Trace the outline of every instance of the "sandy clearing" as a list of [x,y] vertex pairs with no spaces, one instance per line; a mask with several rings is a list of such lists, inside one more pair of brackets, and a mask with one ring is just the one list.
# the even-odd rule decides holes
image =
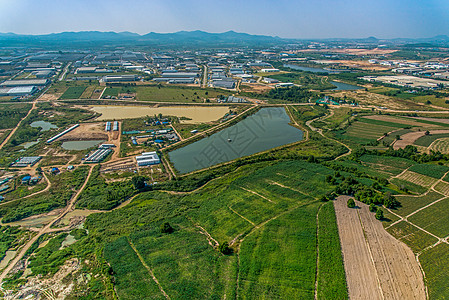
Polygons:
[[80,126],[59,138],[58,141],[67,141],[88,140],[108,140],[108,134],[104,131],[104,122],[99,122],[97,123],[81,123]]
[[[393,146],[393,149],[398,150],[396,149],[404,148],[408,145],[413,145],[414,142],[419,138],[425,135],[425,131],[415,131],[417,132],[413,132],[407,133],[401,136],[401,140],[396,141]],[[430,134],[440,134],[449,133],[449,130],[432,130],[431,129]]]
[[367,205],[357,202],[359,209],[350,209],[346,207],[347,196],[340,196],[334,203],[341,242],[350,299],[426,299],[426,295],[423,277],[420,267],[412,251],[407,246],[390,235],[383,227],[382,223],[375,219],[374,214],[370,212]]

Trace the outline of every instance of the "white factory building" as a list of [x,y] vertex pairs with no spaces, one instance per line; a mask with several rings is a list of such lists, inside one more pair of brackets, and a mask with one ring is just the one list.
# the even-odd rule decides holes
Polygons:
[[154,151],[152,152],[145,152],[140,155],[141,156],[136,156],[137,165],[140,167],[142,166],[146,166],[151,165],[158,164],[160,163],[160,159],[156,152]]

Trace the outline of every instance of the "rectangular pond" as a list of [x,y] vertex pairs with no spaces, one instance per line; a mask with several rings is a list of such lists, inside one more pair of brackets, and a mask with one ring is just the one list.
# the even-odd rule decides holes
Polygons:
[[186,173],[215,165],[266,150],[302,140],[304,135],[302,131],[288,124],[291,120],[283,107],[272,107],[268,108],[264,108],[236,124],[214,134],[208,137],[168,153],[170,159],[176,169],[181,173]]

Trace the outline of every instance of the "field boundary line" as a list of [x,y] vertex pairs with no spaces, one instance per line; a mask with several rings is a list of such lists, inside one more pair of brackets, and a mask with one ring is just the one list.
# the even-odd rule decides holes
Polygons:
[[439,202],[448,198],[449,198],[449,196],[448,196],[441,198],[431,203],[416,210],[405,217],[405,218],[407,221],[409,216],[410,217],[419,212]]
[[243,187],[239,187],[242,189],[248,192],[258,196],[272,203],[276,203],[275,202],[268,198],[262,195],[261,195],[258,193],[249,189]]
[[256,224],[245,217],[238,213],[232,208],[230,207],[232,206],[228,206],[229,209],[240,217],[254,226],[256,226]]
[[151,269],[146,263],[141,255],[138,251],[135,246],[129,238],[127,238],[127,240],[130,246],[138,257],[142,264],[147,270],[150,274],[153,280],[157,285],[159,288],[161,292],[165,297],[166,299],[170,299],[170,298],[166,292],[164,290]]

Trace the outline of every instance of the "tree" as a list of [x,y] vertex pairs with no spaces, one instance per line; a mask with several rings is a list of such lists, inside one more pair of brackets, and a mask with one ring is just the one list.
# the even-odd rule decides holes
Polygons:
[[375,217],[378,220],[382,220],[384,218],[383,211],[380,207],[378,208],[377,209]]
[[174,230],[172,226],[167,222],[163,223],[160,227],[161,234],[162,233],[167,233],[169,234],[173,232]]
[[349,198],[351,199],[348,199],[347,203],[347,207],[350,208],[354,208],[355,206],[355,202],[353,198]]
[[369,210],[372,212],[376,212],[377,209],[374,203],[371,203],[369,207]]
[[143,176],[136,176],[132,177],[131,181],[134,186],[137,190],[141,190],[145,188],[146,184],[145,183],[145,179],[147,179]]
[[233,249],[229,248],[229,244],[227,242],[223,242],[223,243],[219,245],[219,250],[222,254],[227,255],[231,254]]
[[383,198],[383,203],[385,207],[390,208],[394,208],[400,205],[399,201],[389,192],[386,192]]
[[425,132],[425,135],[429,135],[430,133],[427,129]]

